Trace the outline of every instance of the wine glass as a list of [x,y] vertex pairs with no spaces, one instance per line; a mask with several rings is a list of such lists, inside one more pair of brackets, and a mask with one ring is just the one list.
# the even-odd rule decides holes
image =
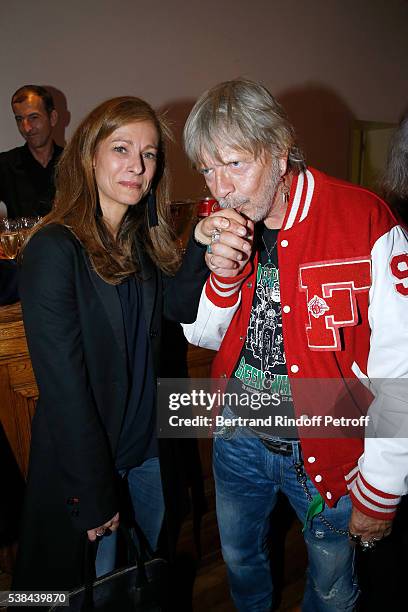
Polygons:
[[18,231],[19,235],[20,249],[21,249],[31,232],[35,225],[41,221],[42,217],[40,216],[34,216],[36,217],[29,216],[31,217],[22,217],[15,219],[18,224]]
[[0,243],[2,248],[3,256],[8,259],[13,259],[17,256],[20,244],[19,233],[18,231],[19,227],[18,222],[15,220],[7,218],[2,218],[0,221]]
[[22,247],[29,233],[32,226],[30,217],[22,217],[18,219],[18,224],[19,244],[20,248]]

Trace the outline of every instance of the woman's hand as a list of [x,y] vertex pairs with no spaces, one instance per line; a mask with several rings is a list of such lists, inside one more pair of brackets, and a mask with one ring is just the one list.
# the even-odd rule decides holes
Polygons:
[[200,221],[195,228],[195,239],[199,242],[207,245],[206,262],[211,271],[222,277],[234,277],[241,273],[251,254],[254,228],[253,222],[245,218],[233,209],[225,209],[216,212]]
[[87,530],[88,539],[92,542],[96,540],[98,537],[102,537],[107,529],[113,532],[117,530],[119,526],[119,512],[117,512],[112,519],[106,522],[105,524],[93,529]]

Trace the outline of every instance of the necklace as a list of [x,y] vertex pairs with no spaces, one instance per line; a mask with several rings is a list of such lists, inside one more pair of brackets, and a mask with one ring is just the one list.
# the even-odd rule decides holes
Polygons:
[[262,234],[262,238],[263,244],[264,244],[268,259],[268,264],[272,264],[274,267],[274,263],[272,261],[271,256],[277,244],[278,239],[277,237],[272,247],[269,250],[268,248],[265,241],[264,237]]

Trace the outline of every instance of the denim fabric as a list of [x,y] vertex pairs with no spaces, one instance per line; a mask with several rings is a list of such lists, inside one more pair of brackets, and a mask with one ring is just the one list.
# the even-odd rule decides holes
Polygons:
[[[296,477],[294,462],[299,461],[300,449],[299,443],[293,442],[294,453],[290,456],[284,456],[269,452],[256,436],[248,434],[248,430],[223,428],[215,434],[213,458],[217,503],[217,516],[221,539],[223,556],[227,566],[231,592],[235,605],[240,612],[269,612],[273,604],[273,588],[270,569],[270,563],[266,540],[269,530],[269,518],[277,500],[279,489],[286,495],[300,520],[303,524],[309,503],[305,494]],[[339,535],[327,528],[317,515],[309,524],[304,534],[309,558],[308,574],[302,610],[306,612],[351,612],[359,595],[354,572],[354,550],[346,535]],[[324,507],[323,514],[336,528],[347,530],[351,509],[350,497],[346,496],[340,499],[335,508]],[[318,493],[308,477],[307,485],[312,496]]]
[[[158,457],[154,457],[146,460],[139,466],[126,471],[120,471],[120,475],[127,479],[134,512],[134,518],[146,537],[152,549],[156,549],[164,517],[165,509]],[[117,534],[115,532],[102,537],[99,542],[96,560],[96,572],[97,578],[115,569]]]

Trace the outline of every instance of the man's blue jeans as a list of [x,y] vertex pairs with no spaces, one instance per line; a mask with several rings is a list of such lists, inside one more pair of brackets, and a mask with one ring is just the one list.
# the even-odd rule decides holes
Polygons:
[[[242,429],[238,428],[233,432],[225,428],[215,435],[213,458],[217,505],[217,516],[221,539],[223,556],[227,566],[231,592],[235,605],[240,612],[270,612],[273,602],[273,590],[267,542],[270,515],[276,503],[279,489],[285,494],[303,524],[309,503],[305,493],[297,480],[294,465],[299,459],[300,451],[298,442],[293,443],[294,453],[290,456],[282,456],[268,450],[256,436],[243,435]],[[358,590],[354,573],[354,550],[346,535],[340,535],[326,527],[317,515],[309,524],[304,534],[309,560],[307,581],[302,610],[306,612],[317,612],[352,611],[358,597]],[[338,529],[347,530],[351,509],[349,496],[343,496],[334,508],[324,507],[323,515]],[[318,493],[308,477],[307,486],[312,496]]]
[[[152,549],[156,549],[164,517],[165,509],[160,472],[159,459],[155,457],[147,460],[141,465],[126,471],[119,472],[121,476],[127,479],[135,520],[145,536]],[[102,537],[98,544],[98,549],[96,559],[96,575],[101,576],[115,569],[117,532]]]

